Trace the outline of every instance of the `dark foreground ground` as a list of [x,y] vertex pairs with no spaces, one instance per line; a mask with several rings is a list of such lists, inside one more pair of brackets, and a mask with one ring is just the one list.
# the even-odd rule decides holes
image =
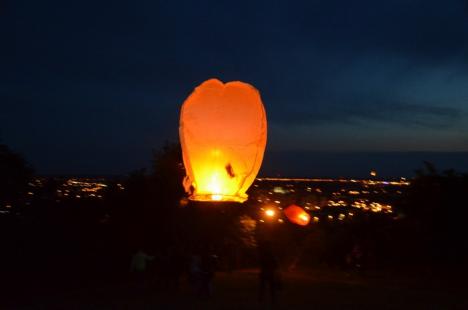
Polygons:
[[464,284],[462,276],[449,279],[443,276],[436,276],[429,270],[421,275],[396,275],[390,272],[386,274],[349,275],[341,271],[325,270],[312,270],[283,273],[283,288],[280,292],[278,302],[274,305],[260,303],[257,298],[257,270],[246,270],[230,273],[217,273],[214,283],[214,293],[210,299],[204,300],[196,297],[184,281],[178,291],[149,288],[143,290],[124,280],[120,284],[94,285],[70,289],[50,289],[38,287],[36,291],[5,300],[9,300],[8,304],[3,305],[2,309],[468,309],[468,285]]

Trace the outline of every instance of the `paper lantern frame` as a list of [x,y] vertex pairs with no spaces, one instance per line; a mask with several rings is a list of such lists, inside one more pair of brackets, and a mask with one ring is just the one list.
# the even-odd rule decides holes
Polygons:
[[237,81],[224,83],[216,79],[210,79],[197,87],[185,101],[181,109],[179,133],[186,172],[186,176],[183,183],[186,191],[189,195],[189,199],[199,201],[228,201],[243,202],[248,198],[246,192],[255,179],[261,165],[266,144],[267,134],[267,126],[266,113],[258,90],[249,84]]

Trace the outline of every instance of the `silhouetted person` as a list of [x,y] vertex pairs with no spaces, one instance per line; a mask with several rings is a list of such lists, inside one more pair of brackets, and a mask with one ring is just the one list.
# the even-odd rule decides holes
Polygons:
[[184,268],[184,258],[180,250],[176,248],[169,248],[166,254],[162,257],[161,262],[161,266],[160,275],[162,279],[163,288],[168,289],[178,289],[179,287],[180,278],[182,275]]
[[147,262],[152,260],[155,258],[154,257],[147,254],[144,251],[140,249],[133,255],[130,268],[130,271],[140,273],[145,272],[147,268]]
[[147,277],[147,272],[146,274],[148,262],[154,259],[154,257],[147,254],[141,249],[139,249],[133,256],[131,261],[130,268],[130,272],[131,272],[134,279],[137,283],[136,283],[139,288],[140,286],[144,288],[146,287]]
[[193,291],[197,294],[199,294],[201,285],[202,272],[201,265],[201,258],[198,254],[194,254],[190,257],[189,276],[189,281],[192,287]]
[[265,292],[268,292],[273,303],[276,301],[277,290],[279,289],[278,264],[276,257],[274,255],[270,242],[266,241],[262,241],[258,246],[259,254],[260,271],[259,278],[259,297],[260,301],[264,301],[265,297]]
[[200,296],[206,298],[212,295],[213,288],[213,284],[212,282],[214,277],[216,266],[216,256],[214,255],[206,254],[202,256],[201,263],[201,269]]
[[180,280],[183,274],[184,270],[186,270],[186,264],[184,255],[180,248],[176,248],[172,253],[171,258],[170,268],[171,272],[171,279],[170,284],[174,289],[178,290],[180,285]]
[[363,253],[361,245],[359,243],[355,243],[352,248],[350,252],[346,255],[345,259],[348,272],[360,272],[362,271],[363,257]]

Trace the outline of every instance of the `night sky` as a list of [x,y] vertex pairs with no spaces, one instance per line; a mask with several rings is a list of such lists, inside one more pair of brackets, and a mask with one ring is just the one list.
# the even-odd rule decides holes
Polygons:
[[241,80],[252,84],[260,90],[268,114],[269,128],[267,151],[263,173],[301,176],[360,175],[375,167],[387,175],[409,173],[426,158],[444,166],[468,170],[468,152],[468,134],[468,5],[466,0],[447,0],[339,1],[335,0],[281,1],[126,1],[0,0],[0,141],[21,153],[42,174],[122,174],[148,165],[153,149],[159,149],[166,140],[177,141],[179,108],[194,87],[209,78],[216,77],[224,81]]

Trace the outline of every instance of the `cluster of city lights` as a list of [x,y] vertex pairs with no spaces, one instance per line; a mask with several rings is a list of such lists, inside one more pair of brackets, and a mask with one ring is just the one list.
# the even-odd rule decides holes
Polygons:
[[81,180],[72,178],[64,182],[61,189],[57,189],[57,193],[59,197],[61,196],[68,197],[72,197],[80,199],[81,198],[102,198],[101,191],[107,187],[107,185],[101,182],[96,182],[89,180],[85,179]]
[[377,213],[377,212],[392,213],[392,206],[389,204],[384,204],[377,202],[371,202],[370,203],[368,199],[359,199],[355,201],[353,201],[349,206],[349,204],[342,200],[335,201],[333,200],[329,200],[327,204],[327,206],[332,207],[346,207],[351,206],[351,207],[360,209],[364,211],[371,211]]
[[[384,201],[390,201],[395,197],[402,194],[403,188],[411,184],[404,178],[395,181],[342,179],[302,179],[280,178],[259,178],[253,188],[252,194],[260,209],[260,222],[271,223],[278,222],[283,223],[284,213],[287,206],[298,203],[305,212],[303,221],[307,215],[308,222],[312,223],[352,220],[356,215],[369,212],[374,213],[390,214],[394,213],[392,205]],[[377,196],[379,201],[375,200]]]
[[372,186],[379,185],[405,186],[409,186],[411,184],[406,178],[402,177],[398,180],[389,181],[381,180],[359,179],[331,179],[309,178],[257,178],[256,180],[261,182],[265,181],[276,182],[300,182],[305,183],[303,182],[324,183],[356,183],[364,185]]

